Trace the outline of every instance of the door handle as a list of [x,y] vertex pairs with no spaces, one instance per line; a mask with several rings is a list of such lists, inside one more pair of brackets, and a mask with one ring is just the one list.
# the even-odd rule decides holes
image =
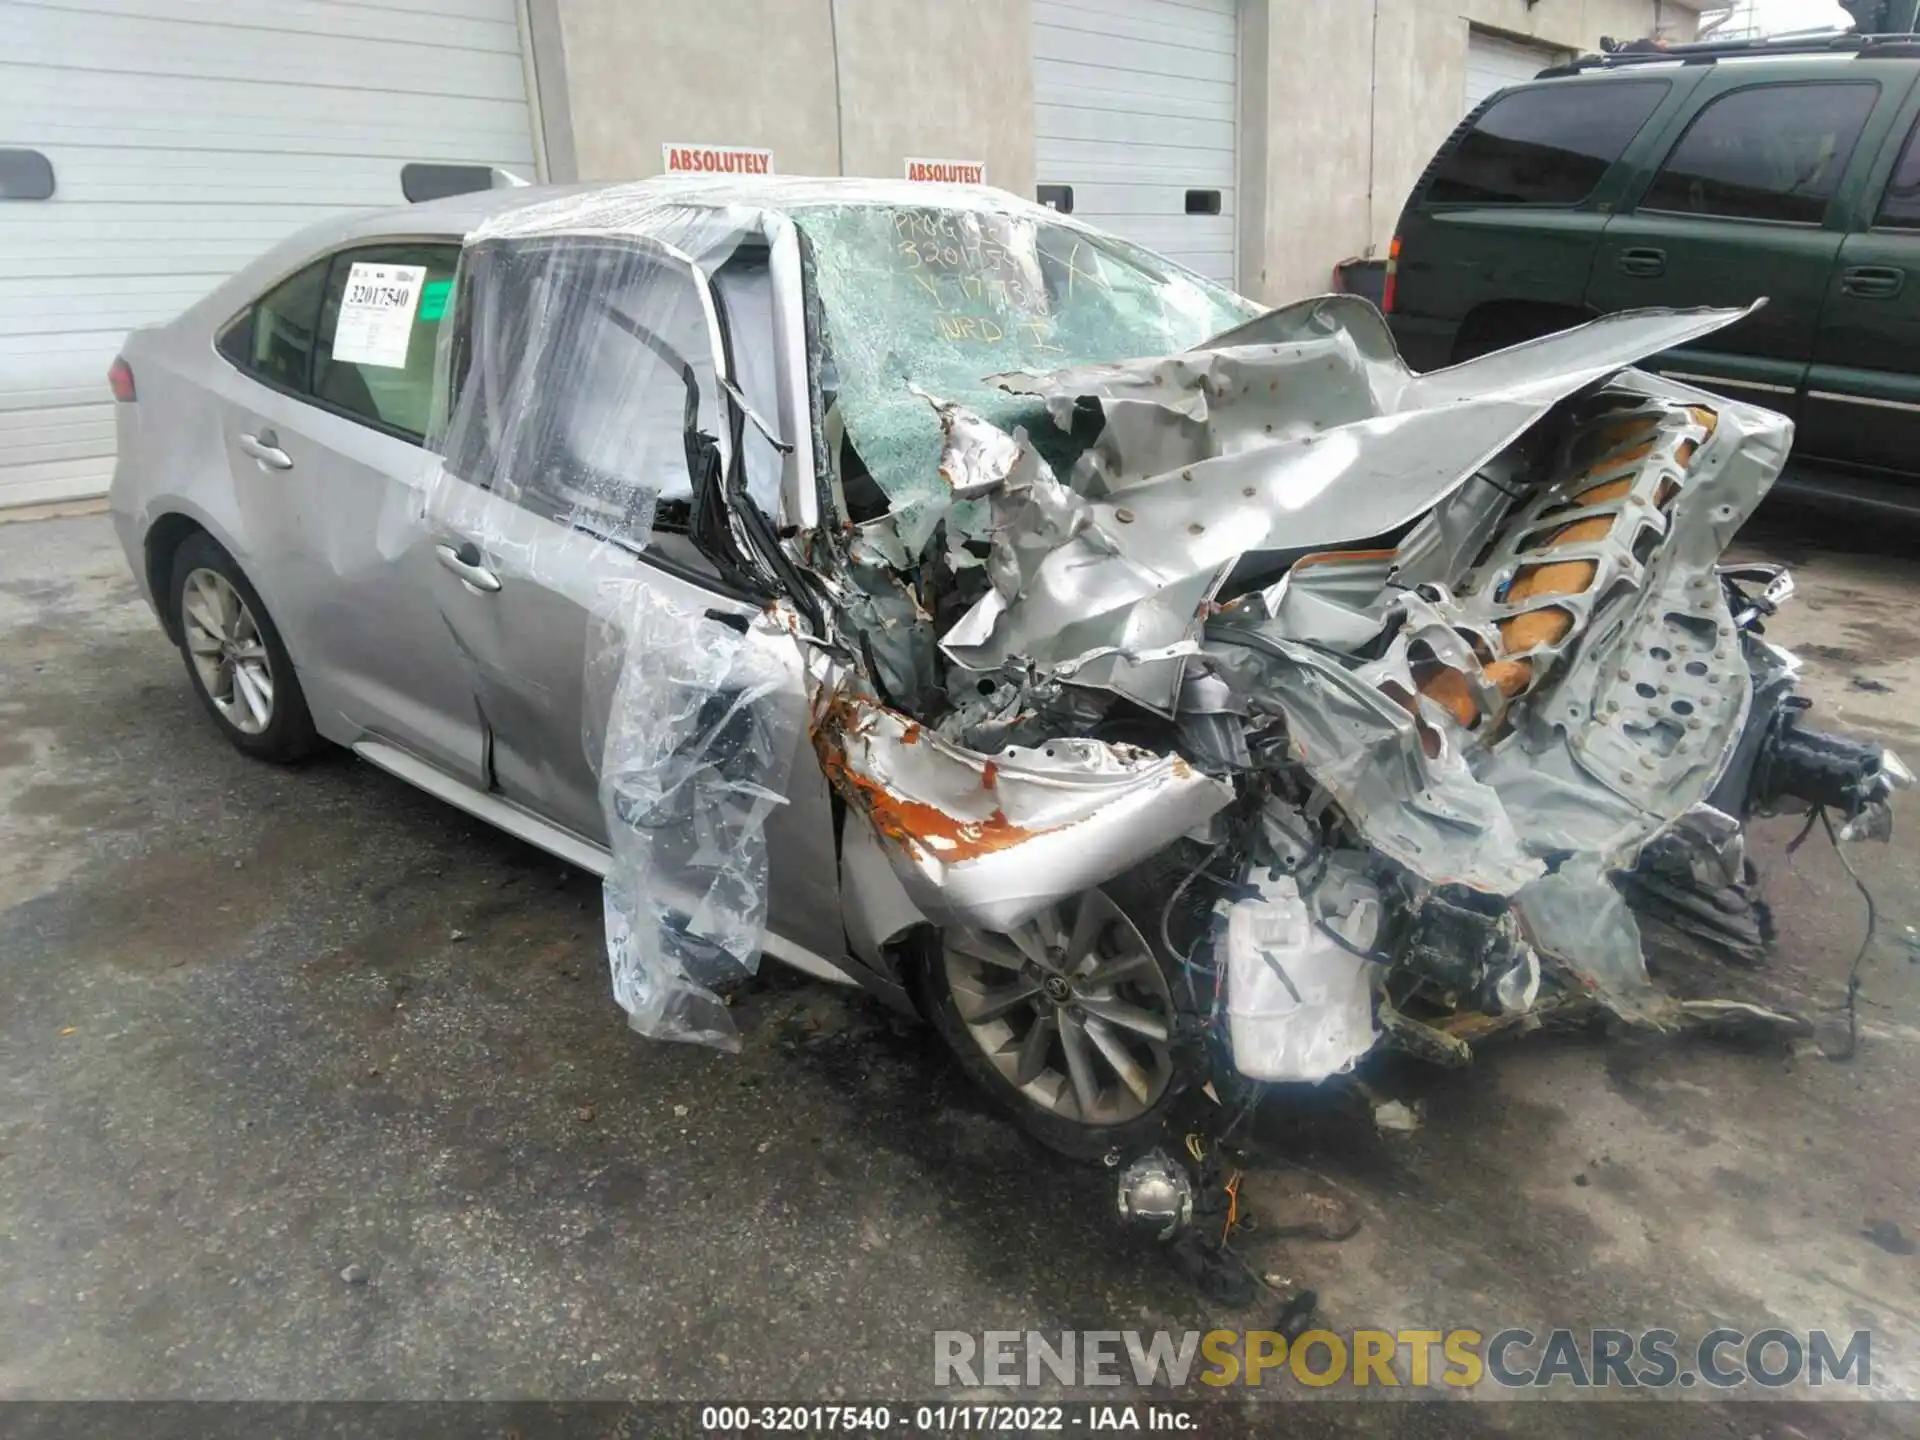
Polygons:
[[276,433],[269,427],[256,434],[241,433],[238,437],[239,448],[257,462],[264,469],[287,471],[293,467],[293,459],[279,445]]
[[1632,247],[1621,251],[1617,260],[1619,269],[1625,274],[1638,278],[1656,278],[1664,275],[1666,266],[1666,252],[1662,249],[1651,247]]
[[1896,298],[1904,288],[1905,270],[1894,267],[1864,266],[1851,268],[1843,272],[1840,285],[1844,293],[1858,298],[1879,299]]
[[468,587],[478,593],[496,593],[502,588],[500,578],[485,565],[476,545],[469,540],[456,546],[441,543],[436,546],[436,554],[440,564],[460,578]]

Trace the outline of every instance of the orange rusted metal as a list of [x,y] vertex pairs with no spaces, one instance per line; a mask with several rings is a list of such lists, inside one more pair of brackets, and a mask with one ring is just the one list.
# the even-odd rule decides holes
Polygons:
[[1015,825],[998,808],[982,821],[963,820],[926,803],[905,799],[842,765],[834,782],[844,796],[861,807],[879,836],[900,845],[916,856],[929,849],[942,863],[959,863],[1015,847],[1042,833]]
[[1420,693],[1446,708],[1462,726],[1472,728],[1480,719],[1480,708],[1465,676],[1456,669],[1442,667],[1418,683]]
[[[1523,694],[1535,680],[1536,668],[1528,653],[1563,641],[1576,621],[1571,610],[1547,605],[1501,622],[1498,629],[1508,657],[1485,663],[1481,674],[1507,699]],[[1523,565],[1510,584],[1505,599],[1514,605],[1551,596],[1582,594],[1593,585],[1598,565],[1590,560],[1566,560]],[[1601,430],[1595,437],[1602,454],[1582,478],[1645,462],[1655,454],[1659,444],[1658,428],[1639,416]],[[1417,681],[1420,694],[1444,707],[1464,727],[1476,727],[1484,717],[1469,675],[1443,666]],[[1596,516],[1563,525],[1534,549],[1536,553],[1602,539],[1612,532],[1617,517]],[[1631,493],[1636,478],[1631,474],[1589,485],[1556,509],[1567,510],[1596,506],[1623,499]],[[1675,447],[1677,463],[1686,468],[1699,446],[1690,437]],[[1693,407],[1688,414],[1711,434],[1718,420],[1713,412]],[[1678,493],[1678,484],[1670,478],[1662,484],[1655,503],[1662,508]],[[1411,697],[1389,687],[1392,697],[1411,708]]]
[[1373,550],[1335,551],[1318,552],[1300,557],[1290,568],[1295,571],[1322,565],[1368,562],[1396,558],[1399,552],[1394,549],[1375,549]]
[[1630,492],[1633,482],[1633,476],[1627,476],[1602,483],[1577,494],[1574,503],[1579,506],[1592,506],[1623,497]]
[[[1042,832],[1014,825],[998,807],[985,819],[971,820],[951,815],[936,806],[897,795],[878,782],[855,772],[846,761],[847,737],[870,729],[879,706],[839,691],[822,694],[816,705],[811,737],[825,777],[838,794],[868,818],[878,836],[900,846],[916,858],[929,850],[943,863],[959,863],[1014,847]],[[998,768],[988,761],[986,784],[991,789]],[[906,721],[906,732],[918,736],[921,726]]]
[[1484,672],[1487,678],[1509,699],[1521,693],[1531,684],[1534,672],[1533,664],[1527,660],[1499,660],[1486,665]]

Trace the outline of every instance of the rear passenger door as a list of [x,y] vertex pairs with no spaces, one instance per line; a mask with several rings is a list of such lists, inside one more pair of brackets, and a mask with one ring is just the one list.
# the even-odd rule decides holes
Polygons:
[[1802,410],[1797,449],[1808,456],[1912,474],[1920,471],[1920,121],[1914,118],[1920,95],[1904,112],[1905,130],[1896,134],[1866,187],[1861,224],[1843,241],[1822,314]]
[[[374,736],[390,741],[471,784],[481,780],[481,734],[460,656],[426,593],[411,577],[406,555],[427,542],[416,517],[431,459],[423,445],[433,398],[435,352],[460,246],[442,238],[359,245],[318,259],[268,292],[221,330],[217,349],[232,366],[219,385],[227,457],[250,552],[245,562],[271,606],[322,732],[340,740]],[[354,334],[366,308],[345,304],[354,281],[399,280],[402,300],[383,337]]]
[[1587,294],[1592,308],[1605,312],[1644,307],[1744,306],[1765,296],[1763,311],[1710,337],[1707,345],[1661,356],[1650,368],[1791,413],[1811,356],[1821,306],[1841,242],[1844,219],[1835,200],[1880,97],[1882,87],[1873,77],[1774,83],[1751,80],[1752,68],[1724,64],[1697,92],[1705,100],[1627,212],[1608,223]]

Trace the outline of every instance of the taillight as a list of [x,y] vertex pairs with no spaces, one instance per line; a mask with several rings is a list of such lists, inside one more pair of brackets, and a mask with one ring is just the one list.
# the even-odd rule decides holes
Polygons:
[[1402,249],[1402,240],[1397,234],[1391,241],[1387,260],[1382,298],[1382,312],[1389,314],[1394,312],[1397,295],[1397,271]]
[[132,402],[136,400],[136,391],[134,375],[130,365],[123,357],[116,357],[108,370],[108,381],[115,400],[122,402]]

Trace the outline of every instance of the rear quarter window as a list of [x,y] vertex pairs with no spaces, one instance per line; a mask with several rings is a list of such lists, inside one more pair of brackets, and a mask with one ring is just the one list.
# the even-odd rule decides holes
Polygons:
[[1920,123],[1916,123],[1906,142],[1898,164],[1890,179],[1874,223],[1876,228],[1920,230]]
[[1435,168],[1425,196],[1428,203],[1572,206],[1588,198],[1667,94],[1669,83],[1661,78],[1569,84],[1557,83],[1509,92],[1495,99],[1469,126]]

